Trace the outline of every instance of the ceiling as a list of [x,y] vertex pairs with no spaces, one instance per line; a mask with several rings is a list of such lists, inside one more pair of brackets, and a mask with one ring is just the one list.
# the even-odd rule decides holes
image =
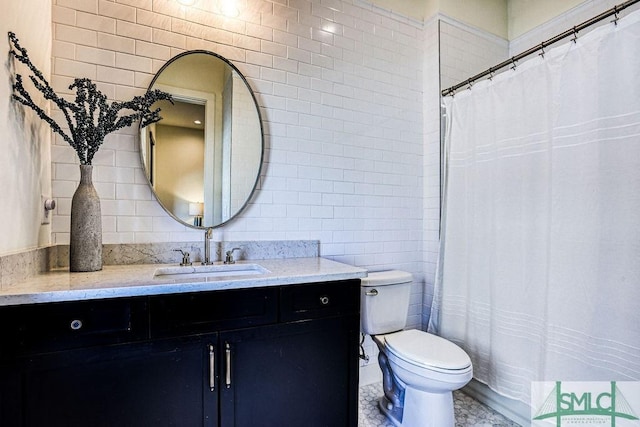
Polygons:
[[[197,104],[175,100],[173,106],[168,102],[156,103],[162,109],[160,114],[163,119],[157,124],[159,125],[172,126],[203,130],[205,126],[205,104]],[[195,124],[194,120],[200,120],[201,124]]]

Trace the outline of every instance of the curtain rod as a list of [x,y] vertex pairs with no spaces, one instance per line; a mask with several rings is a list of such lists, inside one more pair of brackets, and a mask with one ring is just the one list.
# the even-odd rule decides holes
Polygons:
[[577,33],[586,28],[613,15],[617,16],[613,21],[617,26],[618,13],[630,6],[640,1],[640,0],[628,0],[574,27],[521,53],[468,79],[447,89],[441,91],[442,96],[446,96],[454,94],[459,89],[472,84],[482,78],[491,75],[497,71],[510,65],[515,68],[516,62],[540,50],[544,51],[544,48],[549,46],[563,39],[572,35],[577,38]]

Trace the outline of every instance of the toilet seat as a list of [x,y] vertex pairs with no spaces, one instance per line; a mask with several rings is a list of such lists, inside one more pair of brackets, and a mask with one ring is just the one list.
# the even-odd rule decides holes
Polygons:
[[441,337],[418,330],[406,330],[386,335],[384,337],[387,350],[399,359],[417,367],[443,373],[458,373],[471,369],[471,361],[468,355],[459,347],[455,344]]

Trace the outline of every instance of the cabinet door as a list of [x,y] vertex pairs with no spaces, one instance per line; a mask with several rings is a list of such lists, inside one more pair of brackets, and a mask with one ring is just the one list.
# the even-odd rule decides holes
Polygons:
[[220,334],[220,345],[225,352],[221,374],[221,400],[220,413],[222,426],[248,427],[319,426],[357,426],[357,374],[358,316],[343,317],[304,321]]
[[21,409],[22,387],[20,371],[17,366],[8,364],[5,366],[0,365],[0,426],[5,427],[19,427],[21,420]]
[[53,353],[30,358],[25,369],[25,397],[23,414],[26,426],[104,427],[147,426],[217,426],[217,389],[212,391],[210,383],[210,357],[209,344],[215,345],[218,336],[214,334],[209,336],[159,341],[148,343],[113,346]]

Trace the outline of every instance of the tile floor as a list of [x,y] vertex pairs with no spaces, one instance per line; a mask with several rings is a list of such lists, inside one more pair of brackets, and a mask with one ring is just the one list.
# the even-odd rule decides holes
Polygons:
[[[515,423],[463,393],[457,390],[454,394],[454,406],[456,422],[456,427],[520,427]],[[393,427],[393,425],[382,415],[377,406],[377,398],[382,395],[382,387],[380,383],[360,387],[359,404],[359,420],[358,427]]]

